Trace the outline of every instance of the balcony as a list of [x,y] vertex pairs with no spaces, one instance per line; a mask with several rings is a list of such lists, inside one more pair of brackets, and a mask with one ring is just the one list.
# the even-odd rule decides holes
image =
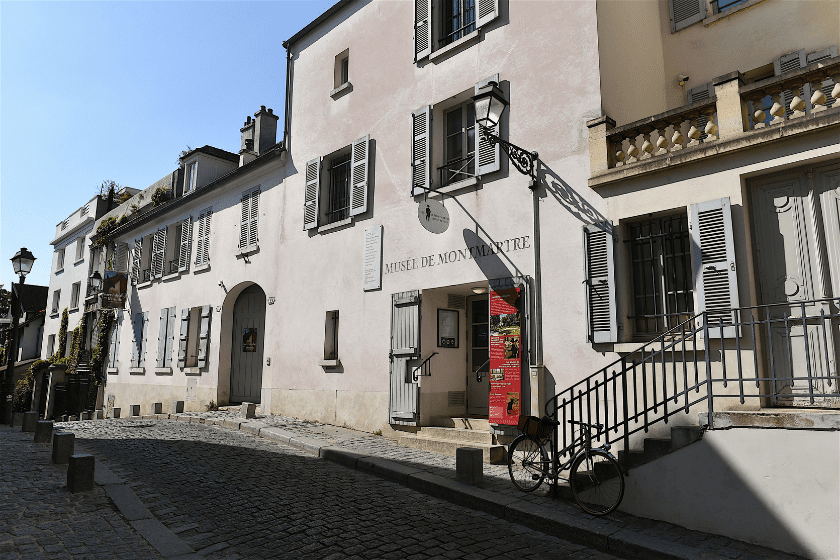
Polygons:
[[840,58],[836,57],[806,66],[800,70],[745,85],[739,71],[714,79],[715,95],[708,99],[618,127],[607,115],[586,123],[590,132],[590,187],[595,187],[631,177],[695,161],[699,159],[763,144],[828,126],[840,124]]

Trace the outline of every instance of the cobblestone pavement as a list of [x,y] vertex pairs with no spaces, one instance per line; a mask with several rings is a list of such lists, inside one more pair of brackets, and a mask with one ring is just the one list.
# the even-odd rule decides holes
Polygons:
[[83,447],[133,487],[135,493],[160,521],[207,559],[315,558],[322,559],[368,558],[418,559],[435,558],[494,558],[610,560],[612,556],[501,520],[317,458],[305,452],[243,432],[203,424],[162,420],[122,420],[63,424],[76,434],[77,447]]
[[21,433],[20,428],[0,427],[0,559],[110,559],[141,560],[162,558],[128,523],[115,509],[103,490],[97,487],[91,492],[72,494],[66,488],[66,466],[52,465],[50,457],[51,445],[33,444],[33,433]]

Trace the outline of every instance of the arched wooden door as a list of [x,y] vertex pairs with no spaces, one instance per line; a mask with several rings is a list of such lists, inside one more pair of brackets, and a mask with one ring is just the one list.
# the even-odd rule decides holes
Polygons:
[[262,369],[264,342],[266,295],[258,285],[252,285],[244,290],[238,297],[234,305],[232,341],[230,403],[250,402],[261,403]]

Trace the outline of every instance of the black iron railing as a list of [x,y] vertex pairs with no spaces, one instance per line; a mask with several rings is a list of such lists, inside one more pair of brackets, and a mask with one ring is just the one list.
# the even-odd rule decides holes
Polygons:
[[475,159],[472,153],[468,157],[455,160],[453,160],[438,168],[440,176],[440,185],[443,187],[453,183],[467,179],[471,177],[475,177],[474,163]]
[[414,382],[418,381],[420,376],[431,376],[431,359],[436,355],[438,355],[438,352],[433,352],[418,366],[412,370],[412,378]]
[[[706,411],[712,428],[716,401],[726,399],[730,404],[751,402],[758,406],[840,406],[840,391],[838,387],[838,356],[840,348],[840,297],[800,302],[707,311],[686,319],[654,339],[552,397],[546,404],[546,413],[567,427],[569,420],[603,424],[605,428],[598,435],[598,444],[620,443],[624,449],[630,449],[630,437],[659,423],[667,423],[672,415]],[[570,442],[571,432],[558,430],[553,443],[555,449],[564,449]]]

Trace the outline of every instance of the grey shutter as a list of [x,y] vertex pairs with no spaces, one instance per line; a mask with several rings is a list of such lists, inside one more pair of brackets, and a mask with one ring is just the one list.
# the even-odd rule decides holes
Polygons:
[[[807,66],[807,57],[804,49],[781,56],[774,61],[774,74],[777,76],[798,70]],[[793,112],[790,108],[790,104],[794,96],[799,95],[799,92],[793,92],[790,90],[786,90],[780,93],[780,101],[785,109],[785,118],[789,118]],[[806,100],[806,104],[810,107],[810,88],[806,83],[802,98]]]
[[188,308],[182,309],[179,338],[178,361],[178,367],[183,368],[185,367],[187,350],[189,322],[190,309]]
[[147,346],[146,342],[148,333],[148,311],[142,313],[141,334],[141,340],[139,362],[139,367],[145,367],[145,358]]
[[[689,217],[692,241],[691,245],[695,291],[698,312],[706,312],[710,327],[717,324],[722,320],[724,324],[723,337],[731,338],[736,336],[736,327],[732,326],[733,317],[731,309],[739,306],[739,299],[735,259],[730,202],[729,197],[691,205]],[[720,328],[709,328],[710,338],[721,338]],[[702,324],[702,316],[698,324]]]
[[209,343],[211,314],[212,308],[210,305],[204,305],[201,310],[200,326],[198,350],[198,367],[201,368],[205,367],[207,363]]
[[140,269],[141,265],[142,245],[142,238],[134,239],[134,245],[132,257],[132,263],[131,274],[132,282],[136,284],[141,280],[141,273]]
[[498,0],[478,0],[477,15],[477,27],[480,27],[492,21],[498,17],[499,13],[499,4]]
[[208,210],[205,219],[205,242],[204,242],[202,258],[204,263],[209,263],[209,248],[211,237],[211,228],[212,210]]
[[412,378],[409,362],[420,357],[420,294],[418,290],[392,294],[391,335],[389,402],[389,423],[399,425],[418,425],[419,386]]
[[116,367],[116,364],[119,353],[119,336],[122,319],[122,314],[121,310],[118,310],[114,318],[111,329],[108,356],[108,363],[106,367]]
[[238,246],[240,249],[246,247],[248,243],[248,226],[250,219],[250,201],[251,203],[250,191],[247,191],[241,195],[241,210],[240,229],[239,244]]
[[614,242],[611,223],[604,222],[584,226],[585,280],[586,284],[588,339],[591,343],[608,343],[617,341],[617,321],[615,287]]
[[179,272],[184,272],[189,270],[192,241],[192,218],[188,217],[183,220],[181,226],[181,236],[179,252],[178,267]]
[[256,246],[259,240],[258,233],[259,207],[259,200],[261,192],[259,188],[252,190],[250,198],[250,213],[248,221],[248,246]]
[[672,33],[698,22],[702,21],[706,16],[706,0],[668,0],[669,9]]
[[132,323],[133,339],[131,365],[131,367],[139,367],[140,363],[140,350],[142,345],[143,325],[143,313],[137,313],[134,318]]
[[176,307],[174,306],[170,308],[167,322],[166,341],[164,356],[164,367],[171,367],[171,360],[174,338],[174,327],[176,316]]
[[[476,174],[479,176],[500,170],[501,166],[500,161],[500,148],[499,144],[491,142],[482,138],[479,130],[479,126],[476,122],[475,129],[475,134],[477,146],[475,152],[475,164]],[[480,81],[474,85],[474,93],[477,94],[479,89],[492,81],[499,84],[499,73]],[[497,137],[500,133],[500,124],[498,124],[491,130]]]
[[208,209],[200,214],[198,221],[198,230],[196,242],[196,257],[195,264],[198,265],[209,263],[210,222],[211,224],[212,210]]
[[306,165],[305,176],[304,228],[306,230],[314,228],[318,226],[319,209],[319,194],[321,161],[321,157],[308,161]]
[[113,270],[122,273],[128,272],[129,247],[127,243],[116,243],[113,256]]
[[430,178],[431,130],[431,121],[432,117],[431,106],[426,106],[412,113],[412,197],[425,193],[431,186]]
[[361,214],[367,211],[368,203],[368,183],[369,161],[370,157],[369,150],[369,135],[368,135],[353,142],[352,148],[351,179],[351,197],[350,216]]
[[432,51],[432,16],[431,12],[432,8],[432,0],[415,0],[415,34],[414,38],[415,42],[415,62],[424,58],[430,55]]
[[165,252],[167,232],[165,228],[155,232],[152,243],[151,276],[153,278],[159,278],[163,275],[165,267]]
[[166,343],[167,325],[169,313],[168,307],[161,310],[157,357],[156,367],[160,368],[164,367],[165,357]]

